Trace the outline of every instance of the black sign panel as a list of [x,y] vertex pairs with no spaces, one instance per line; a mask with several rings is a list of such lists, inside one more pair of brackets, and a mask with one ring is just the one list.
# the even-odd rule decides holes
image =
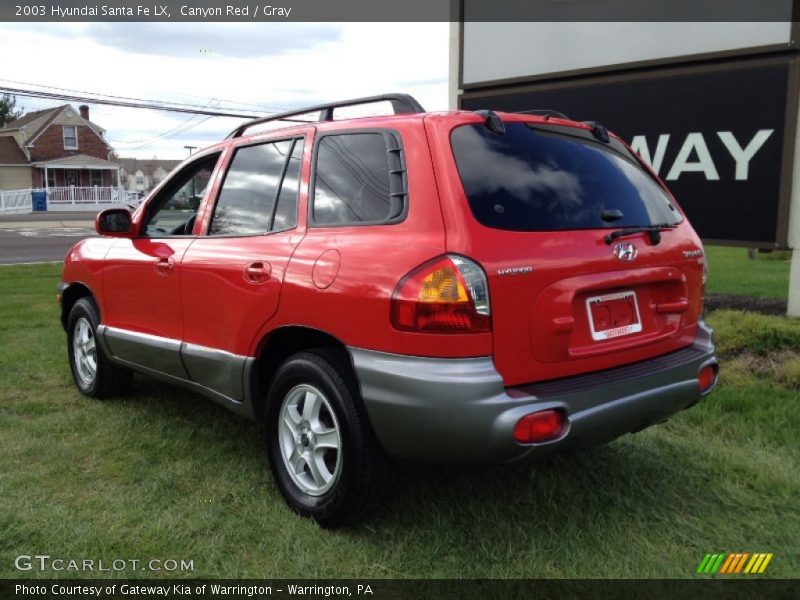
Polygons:
[[771,247],[785,244],[788,195],[788,182],[780,180],[784,170],[784,137],[787,133],[787,109],[791,64],[788,60],[773,60],[642,72],[633,74],[530,85],[507,91],[484,90],[464,94],[461,99],[462,108],[474,110],[487,108],[509,111],[552,109],[565,113],[572,119],[599,121],[628,141],[666,182],[703,239]]

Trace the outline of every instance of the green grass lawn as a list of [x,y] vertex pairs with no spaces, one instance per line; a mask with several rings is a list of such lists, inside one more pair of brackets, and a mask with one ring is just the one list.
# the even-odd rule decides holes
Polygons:
[[750,260],[746,248],[714,246],[704,246],[709,263],[709,275],[707,291],[711,293],[722,293],[777,298],[786,298],[788,294],[790,261],[791,253],[783,251],[757,254],[754,260]]
[[261,427],[232,415],[206,399],[137,377],[131,395],[104,403],[86,399],[74,389],[67,365],[65,336],[58,323],[55,290],[59,265],[0,267],[0,578],[21,576],[12,566],[15,555],[40,553],[63,558],[193,559],[196,577],[642,577],[696,577],[694,570],[707,551],[774,552],[766,577],[800,577],[800,433],[800,322],[727,311],[710,315],[724,355],[720,388],[697,406],[664,424],[599,448],[555,457],[529,465],[494,468],[401,468],[392,500],[373,521],[350,530],[326,531],[292,513],[283,502],[265,466]]

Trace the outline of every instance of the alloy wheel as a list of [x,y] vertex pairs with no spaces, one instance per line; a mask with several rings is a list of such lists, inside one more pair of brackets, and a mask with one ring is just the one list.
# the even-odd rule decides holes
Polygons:
[[76,323],[73,332],[73,357],[77,374],[82,383],[87,387],[92,385],[96,377],[97,371],[97,353],[96,342],[93,328],[87,318],[81,316]]
[[307,384],[300,384],[290,389],[284,398],[279,415],[278,431],[280,452],[285,467],[292,480],[303,492],[312,496],[321,496],[330,490],[335,484],[341,473],[342,461],[342,442],[339,424],[330,401],[318,388]]

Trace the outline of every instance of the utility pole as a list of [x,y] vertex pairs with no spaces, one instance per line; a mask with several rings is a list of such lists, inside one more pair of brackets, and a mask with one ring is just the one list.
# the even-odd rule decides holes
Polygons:
[[189,156],[193,155],[192,154],[192,151],[197,148],[197,146],[185,145],[184,148],[188,150]]

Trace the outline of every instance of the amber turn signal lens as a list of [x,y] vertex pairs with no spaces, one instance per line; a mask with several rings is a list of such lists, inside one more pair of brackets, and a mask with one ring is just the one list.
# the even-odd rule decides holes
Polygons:
[[466,302],[469,300],[466,290],[459,279],[454,268],[449,264],[437,269],[426,276],[422,280],[418,298],[419,302]]

